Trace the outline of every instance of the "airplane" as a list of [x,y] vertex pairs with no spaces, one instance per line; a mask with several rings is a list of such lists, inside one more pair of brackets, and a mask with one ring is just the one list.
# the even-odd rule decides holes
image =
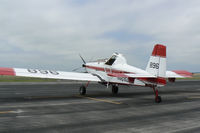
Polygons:
[[76,72],[71,72],[55,71],[49,70],[33,69],[11,68],[0,68],[0,75],[20,76],[25,77],[45,78],[56,79],[74,80],[79,81],[87,81],[87,85],[81,85],[79,89],[80,95],[86,95],[86,89],[90,82],[97,82],[107,86],[112,85],[112,94],[118,94],[118,85],[131,85],[148,87],[152,88],[155,95],[155,102],[158,103],[162,102],[161,96],[158,95],[158,88],[162,87],[166,85],[167,78],[171,82],[175,82],[175,79],[178,78],[191,77],[192,73],[184,70],[166,71],[166,46],[160,44],[156,44],[151,55],[145,70],[132,66],[127,64],[127,61],[123,55],[119,53],[113,53],[110,59],[99,60],[92,62],[86,63],[84,59],[80,56],[83,62],[82,67],[86,69],[86,73]]

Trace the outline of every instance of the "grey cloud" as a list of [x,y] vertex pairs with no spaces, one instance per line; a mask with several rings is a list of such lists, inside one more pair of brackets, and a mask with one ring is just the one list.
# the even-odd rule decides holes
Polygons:
[[[168,64],[170,69],[178,69],[180,63],[188,65],[186,68],[192,71],[198,71],[195,66],[199,66],[200,64],[192,59],[197,59],[200,51],[199,43],[200,37],[199,33],[200,29],[198,25],[200,21],[199,12],[200,14],[200,2],[196,0],[192,1],[180,0],[175,1],[163,0],[156,0],[152,1],[146,0],[88,0],[84,2],[69,0],[20,0],[16,1],[6,0],[1,0],[0,3],[0,48],[4,47],[5,48],[1,54],[1,57],[5,57],[7,53],[13,55],[9,57],[12,62],[15,60],[22,60],[14,65],[23,67],[27,66],[28,58],[33,58],[31,65],[40,61],[41,66],[56,64],[54,68],[70,70],[73,64],[79,65],[80,61],[77,55],[81,53],[87,58],[95,57],[97,58],[109,56],[115,51],[122,52],[128,59],[130,64],[138,66],[142,64],[146,65],[147,59],[155,43],[162,43],[168,46]],[[119,41],[119,39],[113,37],[105,36],[116,31],[122,31],[134,35],[141,35],[135,39],[134,37],[124,41]],[[54,56],[55,61],[43,62],[42,60],[52,59]],[[1,58],[2,63],[8,64],[8,62]],[[16,54],[16,51],[21,51],[21,54]],[[60,58],[57,62],[55,58]],[[10,45],[5,45],[5,42]]]

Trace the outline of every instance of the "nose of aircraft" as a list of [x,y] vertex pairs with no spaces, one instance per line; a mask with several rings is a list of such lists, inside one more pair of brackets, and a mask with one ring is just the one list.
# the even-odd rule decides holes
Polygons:
[[83,64],[82,67],[86,67],[86,64]]

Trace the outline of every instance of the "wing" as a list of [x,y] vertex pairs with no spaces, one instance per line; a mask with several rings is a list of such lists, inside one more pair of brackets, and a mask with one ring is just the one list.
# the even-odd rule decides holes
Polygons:
[[166,78],[179,78],[192,77],[192,73],[189,72],[184,70],[176,70],[172,71],[166,71]]
[[41,78],[58,79],[74,80],[83,81],[93,81],[100,82],[101,80],[97,77],[89,73],[83,73],[71,72],[55,71],[46,70],[30,69],[13,68],[0,68],[0,75],[6,75],[15,76],[30,77]]

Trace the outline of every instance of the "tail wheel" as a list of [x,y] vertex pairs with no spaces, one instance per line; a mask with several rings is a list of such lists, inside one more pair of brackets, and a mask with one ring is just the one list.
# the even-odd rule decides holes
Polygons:
[[86,93],[86,87],[83,85],[82,85],[79,90],[80,95],[85,95]]
[[118,86],[114,85],[112,87],[112,92],[113,94],[117,94],[118,92]]
[[155,94],[155,102],[158,103],[162,102],[161,96],[158,95],[158,90],[156,88],[156,91],[154,86],[153,89],[153,90]]
[[155,98],[155,102],[158,103],[162,102],[161,96],[158,96]]

